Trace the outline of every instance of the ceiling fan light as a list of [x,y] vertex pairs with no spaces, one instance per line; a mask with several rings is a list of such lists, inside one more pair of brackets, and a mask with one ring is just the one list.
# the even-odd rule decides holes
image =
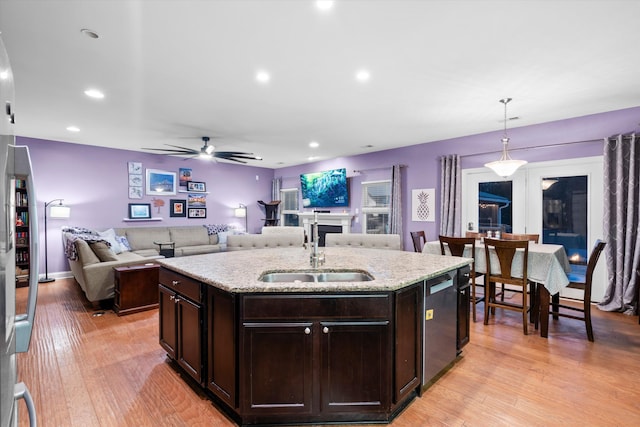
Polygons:
[[201,152],[198,157],[202,159],[211,159],[213,157],[211,153],[209,152]]

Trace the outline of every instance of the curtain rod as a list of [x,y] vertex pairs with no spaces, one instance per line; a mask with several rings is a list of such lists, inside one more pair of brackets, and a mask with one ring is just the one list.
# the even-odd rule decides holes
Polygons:
[[[522,151],[530,150],[551,148],[570,145],[604,141],[605,137],[600,139],[585,140],[579,141],[567,142],[545,145],[528,147],[514,148],[509,148],[509,152]],[[491,154],[502,153],[502,150],[497,150],[494,151],[462,155],[459,158],[471,157]],[[629,138],[629,136],[622,136],[625,138]]]
[[[388,166],[384,167],[380,167],[372,168],[357,170],[353,170],[353,173],[361,173],[367,171],[384,170],[388,169],[392,169],[393,166]],[[408,167],[408,166],[404,164],[402,164],[398,165],[402,168],[404,168]]]

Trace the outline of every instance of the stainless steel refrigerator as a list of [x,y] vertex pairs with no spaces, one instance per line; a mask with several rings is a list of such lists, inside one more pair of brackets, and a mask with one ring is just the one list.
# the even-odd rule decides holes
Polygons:
[[[33,401],[25,384],[17,381],[17,353],[28,351],[34,319],[38,285],[38,237],[37,218],[33,177],[28,147],[15,146],[13,105],[14,95],[13,77],[4,43],[0,37],[0,95],[3,111],[0,121],[0,167],[3,171],[0,175],[0,208],[2,212],[0,216],[0,427],[16,426],[18,422],[18,400],[25,399],[31,426],[37,425]],[[31,259],[28,298],[26,313],[16,314],[16,214],[15,181],[17,176],[25,180],[28,192],[33,202],[29,204],[29,242]]]

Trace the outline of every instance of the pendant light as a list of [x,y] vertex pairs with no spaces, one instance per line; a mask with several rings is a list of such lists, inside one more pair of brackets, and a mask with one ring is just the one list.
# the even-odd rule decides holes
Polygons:
[[505,98],[498,101],[504,104],[504,132],[502,140],[503,146],[502,156],[499,160],[485,164],[485,166],[493,170],[499,176],[506,178],[512,175],[520,167],[526,164],[528,161],[520,160],[514,160],[510,157],[507,146],[508,146],[509,139],[507,135],[507,104],[513,99],[509,98]]

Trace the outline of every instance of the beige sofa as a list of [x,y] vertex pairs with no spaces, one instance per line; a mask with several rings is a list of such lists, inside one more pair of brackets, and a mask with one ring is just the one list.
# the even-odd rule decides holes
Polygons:
[[[216,232],[210,235],[207,227],[201,226],[165,227],[142,227],[114,228],[114,234],[120,238],[125,237],[130,247],[122,251],[114,250],[114,245],[108,246],[102,241],[93,241],[80,238],[75,234],[63,231],[63,238],[71,271],[83,290],[88,300],[93,302],[114,297],[114,267],[144,264],[161,257],[158,245],[153,242],[173,242],[175,246],[174,252],[176,256],[183,256],[219,252],[223,247]],[[120,243],[119,249],[124,249]]]
[[287,247],[302,247],[305,241],[304,234],[304,229],[301,227],[264,227],[261,234],[229,235],[227,239],[227,251]]
[[336,246],[347,247],[369,248],[398,250],[402,250],[400,236],[396,234],[372,234],[350,233],[328,233],[325,237],[325,245],[328,247]]

